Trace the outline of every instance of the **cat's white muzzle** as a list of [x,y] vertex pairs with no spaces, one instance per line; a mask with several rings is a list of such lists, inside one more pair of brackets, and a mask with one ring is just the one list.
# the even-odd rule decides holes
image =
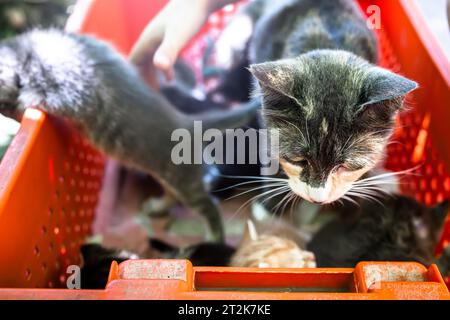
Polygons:
[[335,201],[344,196],[347,191],[351,188],[351,183],[347,186],[341,186],[340,190],[336,190],[336,188],[332,188],[333,184],[330,180],[322,187],[318,188],[314,188],[296,178],[295,180],[291,178],[289,181],[289,185],[293,192],[302,198],[312,203],[325,204],[331,203]]

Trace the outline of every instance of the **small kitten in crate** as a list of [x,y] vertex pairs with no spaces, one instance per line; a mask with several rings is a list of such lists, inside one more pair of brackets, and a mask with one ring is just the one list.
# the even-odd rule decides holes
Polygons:
[[368,200],[359,200],[357,206],[350,203],[340,208],[336,208],[337,218],[327,224],[315,234],[308,244],[307,249],[315,254],[318,267],[354,267],[359,261],[415,261],[427,265],[435,262],[434,251],[440,238],[449,207],[448,200],[436,206],[429,208],[409,197],[398,195],[392,195],[382,200],[382,203]]
[[215,243],[207,242],[180,248],[154,238],[147,238],[144,244],[149,248],[145,253],[137,254],[137,253],[125,250],[120,246],[115,247],[107,246],[101,243],[86,243],[81,248],[82,263],[81,276],[81,283],[82,289],[104,289],[106,285],[112,262],[115,261],[119,263],[129,260],[142,259],[187,259],[195,266],[209,266],[220,267],[227,266],[236,249],[223,243]]
[[282,228],[278,228],[277,232],[272,232],[258,233],[256,226],[252,220],[247,220],[243,239],[236,252],[231,259],[230,266],[237,267],[270,268],[312,268],[316,267],[314,254],[308,251],[301,249],[297,243],[289,238],[286,233],[282,232]]

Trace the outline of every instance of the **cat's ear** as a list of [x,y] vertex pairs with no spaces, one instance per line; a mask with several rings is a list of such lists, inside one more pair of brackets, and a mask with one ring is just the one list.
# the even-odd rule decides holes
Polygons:
[[258,233],[255,225],[253,221],[249,219],[248,219],[245,224],[244,232],[243,234],[243,238],[242,242],[245,243],[246,243],[259,240],[258,239]]
[[[373,67],[365,80],[361,94],[360,106],[363,107],[371,105],[381,104],[381,103],[399,99],[404,97],[409,93],[418,88],[418,84],[411,80],[387,70],[379,67]],[[401,103],[399,103],[397,108],[401,108]]]
[[443,225],[449,212],[450,202],[449,200],[447,200],[437,205],[431,209],[433,217],[435,217],[435,218],[438,223],[439,227]]
[[295,77],[297,67],[294,60],[290,59],[272,62],[268,62],[251,65],[249,69],[252,74],[258,81],[263,91],[264,90],[270,89],[290,98],[297,103],[299,103],[294,93]]

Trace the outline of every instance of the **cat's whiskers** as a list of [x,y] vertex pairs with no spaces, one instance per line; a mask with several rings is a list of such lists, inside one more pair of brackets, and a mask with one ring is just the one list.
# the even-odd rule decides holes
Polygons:
[[351,192],[358,192],[370,194],[376,195],[374,194],[385,196],[391,196],[392,193],[389,191],[382,188],[374,187],[357,187],[359,188],[355,188],[351,189]]
[[351,189],[347,192],[345,196],[349,198],[354,197],[363,199],[376,202],[384,206],[382,202],[380,200],[384,199],[385,197],[390,195],[390,192],[379,187],[375,186],[353,185]]
[[[254,180],[240,183],[233,186],[222,189],[220,190],[227,190],[235,188],[240,186],[252,184],[262,184],[239,193],[230,197],[225,201],[230,200],[252,192],[263,189],[271,189],[262,193],[258,194],[247,201],[240,207],[230,219],[234,218],[235,215],[247,205],[253,201],[265,196],[271,196],[263,200],[263,203],[278,195],[286,192],[290,188],[288,184],[289,179],[281,178],[266,177],[256,176],[232,176],[220,175],[225,178],[242,179],[248,179],[252,178]],[[272,195],[270,194],[275,193]]]
[[[267,183],[264,181],[247,181],[249,182],[245,182],[241,183],[231,186],[215,190],[212,190],[212,192],[220,192],[229,190],[237,188],[243,186],[254,184],[258,184]],[[282,183],[281,180],[280,183]]]
[[351,194],[359,194],[363,196],[378,198],[383,199],[390,195],[389,193],[384,190],[383,191],[372,189],[358,188],[360,189],[356,188],[349,191]]
[[385,193],[389,193],[391,192],[382,187],[392,185],[396,186],[397,184],[398,183],[387,181],[368,181],[370,182],[358,183],[353,183],[351,189],[349,190],[364,189],[378,190]]
[[248,189],[246,189],[246,191],[241,192],[226,199],[225,201],[231,200],[241,196],[258,190],[265,189],[273,187],[279,187],[287,185],[284,183],[279,182],[275,182],[275,183],[268,184],[264,184],[264,185]]
[[289,196],[285,201],[285,203],[284,203],[282,208],[281,209],[280,213],[283,214],[284,214],[285,210],[287,210],[287,208],[289,205],[290,203],[292,206],[292,203],[296,196],[293,192],[290,192]]
[[349,196],[352,196],[363,199],[368,200],[370,200],[376,202],[381,205],[384,206],[384,204],[379,200],[373,196],[371,195],[359,192],[347,192],[348,197]]
[[362,183],[358,183],[358,182],[353,183],[354,186],[373,186],[390,185],[394,185],[403,184],[399,182],[399,183],[392,181],[378,180],[380,181],[375,180],[374,181],[370,181]]
[[376,195],[380,195],[382,194],[384,196],[389,195],[392,193],[388,190],[384,189],[381,187],[375,184],[367,185],[358,185],[354,184],[349,191],[352,192],[357,192],[367,194]]
[[278,192],[268,197],[264,198],[261,202],[262,204],[266,203],[275,197],[276,197],[283,194],[283,193],[287,193],[285,192],[289,191],[289,187],[288,187],[285,189],[282,190],[284,191]]
[[350,189],[341,199],[352,201],[356,204],[358,204],[351,198],[354,197],[376,202],[383,205],[379,200],[391,195],[390,191],[383,188],[383,186],[394,185],[401,184],[389,179],[399,176],[408,174],[413,175],[415,170],[417,170],[418,166],[413,168],[401,171],[385,173],[378,175],[362,179],[357,181],[353,183]]
[[266,177],[254,176],[233,176],[219,175],[224,178],[235,179],[245,179],[247,180],[252,179],[252,180],[239,183],[236,184],[231,186],[211,191],[214,192],[219,192],[228,190],[233,189],[240,186],[252,184],[271,182],[283,182],[287,183],[289,179],[279,178]]
[[276,214],[277,214],[280,209],[283,204],[283,209],[280,211],[283,212],[285,207],[291,198],[293,193],[291,190],[290,190],[288,194],[283,197],[273,209],[273,213]]
[[267,176],[234,176],[224,175],[220,174],[219,176],[224,178],[235,179],[249,179],[251,178],[257,180],[288,180],[285,178],[275,178]]
[[[290,199],[289,198],[290,208],[290,215],[289,215],[292,222],[293,220],[293,213],[294,207],[296,202],[299,197],[294,193],[292,193],[292,195]],[[286,209],[287,211],[287,206]]]
[[404,175],[413,175],[420,176],[420,174],[416,173],[412,173],[422,166],[423,165],[418,165],[418,166],[408,169],[400,171],[395,172],[391,172],[378,175],[366,178],[359,180],[354,183],[362,183],[370,181],[380,181],[380,183],[384,180],[386,182],[387,178],[399,176]]
[[[284,189],[275,193],[269,196],[268,196],[261,201],[261,203],[262,205],[268,202],[272,199],[278,196],[280,196],[285,193],[289,191],[290,188],[288,187]],[[275,219],[275,215],[271,214],[271,218]],[[257,200],[256,198],[255,200]],[[272,211],[271,209],[270,211]]]
[[251,198],[239,207],[231,217],[227,219],[227,222],[231,221],[238,213],[248,205],[254,201],[259,199],[262,197],[267,196],[273,193],[276,193],[281,194],[289,191],[290,187],[288,185],[285,185],[281,186],[275,187],[272,189],[256,195]]
[[340,201],[340,202],[343,206],[343,201],[340,199],[346,200],[358,206],[359,207],[360,207],[359,203],[353,199],[349,196],[345,196],[341,197],[338,201]]
[[293,202],[292,200],[290,211],[290,215],[289,217],[292,222],[295,222],[294,217],[294,211],[298,206],[302,198],[298,196],[295,196]]
[[292,192],[290,189],[289,192],[279,201],[278,202],[275,206],[271,208],[272,213],[275,214],[277,213],[279,208],[284,201],[289,197]]

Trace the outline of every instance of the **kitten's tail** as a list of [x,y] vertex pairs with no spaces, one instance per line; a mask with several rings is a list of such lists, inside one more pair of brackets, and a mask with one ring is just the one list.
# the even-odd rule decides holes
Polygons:
[[247,126],[256,117],[261,105],[259,99],[253,99],[246,103],[245,103],[235,108],[230,111],[216,111],[212,112],[202,115],[190,116],[190,121],[202,121],[202,126],[204,130],[211,129],[217,129],[221,131],[225,131],[227,129],[233,129],[242,127]]

